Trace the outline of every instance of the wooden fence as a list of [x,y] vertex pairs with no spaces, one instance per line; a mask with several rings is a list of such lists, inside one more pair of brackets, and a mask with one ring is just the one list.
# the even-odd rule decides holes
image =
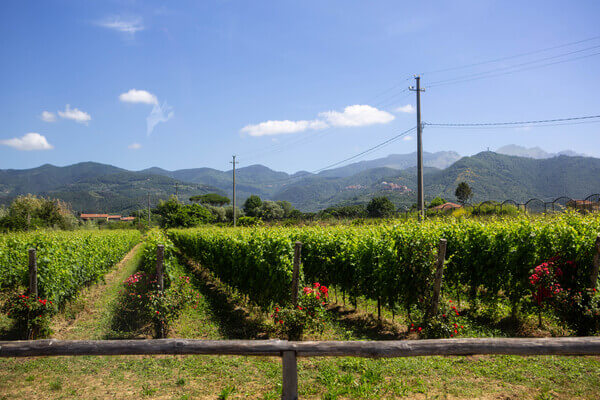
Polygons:
[[562,355],[581,356],[600,355],[600,337],[579,337],[577,338],[509,338],[445,339],[386,341],[317,341],[295,342],[280,340],[198,340],[176,339],[128,340],[44,340],[0,342],[0,357],[62,356],[101,355],[219,355],[274,356],[281,357],[283,371],[282,400],[298,399],[297,357],[338,356],[381,358],[427,356],[508,355]]

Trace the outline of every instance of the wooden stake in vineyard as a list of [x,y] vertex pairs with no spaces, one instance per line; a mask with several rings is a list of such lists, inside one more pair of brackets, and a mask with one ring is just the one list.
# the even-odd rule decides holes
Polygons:
[[299,268],[300,270],[301,253],[302,243],[296,240],[294,248],[293,270],[292,281],[292,304],[295,309],[298,304]]
[[598,277],[600,268],[600,235],[598,235],[595,242],[595,252],[592,271],[590,278],[590,282],[591,288],[595,288],[597,284]]
[[28,250],[29,258],[29,296],[37,299],[38,294],[37,279],[37,268],[36,249],[32,248]]
[[438,256],[436,270],[434,280],[434,285],[432,298],[432,302],[427,314],[426,319],[437,315],[439,307],[439,300],[441,291],[441,287],[443,276],[443,271],[445,260],[446,251],[447,245],[447,239],[440,239],[439,243]]
[[[29,297],[37,300],[38,295],[37,272],[37,265],[36,248],[30,248],[28,252],[29,256],[29,289],[28,287]],[[34,339],[34,333],[32,329],[28,327],[27,336],[28,341]]]
[[[162,300],[164,293],[164,245],[157,245],[156,273],[157,279],[157,283],[159,291],[159,294]],[[158,321],[156,326],[157,334],[160,339],[165,337],[164,327],[162,323]]]

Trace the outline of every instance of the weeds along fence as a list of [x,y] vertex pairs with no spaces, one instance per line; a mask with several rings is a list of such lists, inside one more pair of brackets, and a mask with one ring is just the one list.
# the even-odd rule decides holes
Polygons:
[[293,342],[282,340],[245,340],[221,341],[174,339],[75,341],[49,340],[0,342],[0,357],[68,356],[149,355],[218,355],[271,356],[280,357],[282,361],[282,399],[287,400],[298,399],[298,390],[297,357],[340,357],[344,356],[355,357],[383,358],[429,356],[507,355],[529,356],[540,355],[573,356],[587,356],[600,355],[600,337],[578,337],[580,338],[506,339],[489,338],[469,339],[446,339],[383,341],[341,341]]

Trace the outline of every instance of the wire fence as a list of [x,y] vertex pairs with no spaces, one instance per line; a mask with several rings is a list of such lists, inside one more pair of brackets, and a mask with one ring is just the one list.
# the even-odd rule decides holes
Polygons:
[[[534,198],[521,202],[511,199],[500,201],[489,200],[480,202],[476,204],[466,203],[461,204],[448,202],[438,206],[432,207],[427,210],[427,214],[448,214],[457,210],[462,209],[474,215],[501,214],[508,214],[522,212],[531,214],[554,213],[558,213],[571,210],[581,212],[600,212],[600,193],[594,193],[582,199],[576,199],[566,196],[562,196],[548,200]],[[407,217],[416,210],[401,209],[397,211]]]

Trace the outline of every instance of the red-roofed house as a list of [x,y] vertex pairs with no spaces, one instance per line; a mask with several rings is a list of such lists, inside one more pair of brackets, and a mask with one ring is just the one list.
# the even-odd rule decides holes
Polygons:
[[79,217],[83,220],[108,220],[109,216],[108,214],[86,214],[82,213]]

